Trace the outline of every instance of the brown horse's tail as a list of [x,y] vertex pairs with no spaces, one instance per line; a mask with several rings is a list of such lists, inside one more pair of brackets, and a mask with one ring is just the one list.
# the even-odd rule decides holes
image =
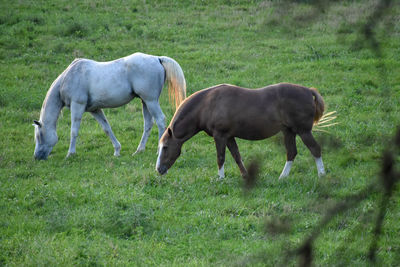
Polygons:
[[313,95],[316,107],[316,111],[314,117],[314,125],[317,124],[323,115],[325,107],[324,101],[322,97],[319,93],[316,88],[310,88],[312,95]]
[[176,110],[181,103],[186,97],[186,84],[184,75],[182,70],[180,66],[176,61],[171,58],[164,56],[159,57],[160,62],[165,69],[166,77],[166,81],[168,85],[168,92],[169,98],[171,105],[174,101]]

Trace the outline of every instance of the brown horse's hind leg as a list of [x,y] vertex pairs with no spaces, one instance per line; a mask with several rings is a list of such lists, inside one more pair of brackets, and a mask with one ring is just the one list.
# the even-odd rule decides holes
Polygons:
[[296,140],[296,134],[293,132],[289,130],[287,130],[283,132],[284,134],[284,141],[286,149],[287,155],[287,161],[293,161],[295,158],[297,154]]
[[284,137],[285,149],[286,147],[287,160],[283,169],[280,175],[279,179],[286,177],[289,175],[291,167],[295,158],[297,154],[296,142],[295,137],[296,139],[296,134],[289,129],[285,129],[287,130],[283,131]]
[[321,149],[320,147],[314,138],[311,132],[307,132],[299,134],[301,138],[304,143],[308,148],[314,157],[318,158],[321,157]]
[[224,172],[225,153],[226,147],[226,138],[218,137],[214,137],[215,142],[216,146],[217,154],[217,162],[219,170],[218,172],[219,176],[221,179],[225,177]]
[[304,143],[308,148],[313,156],[314,156],[317,167],[318,172],[318,176],[322,176],[325,175],[325,172],[321,154],[321,149],[319,145],[314,138],[311,132],[310,130],[310,132],[306,132],[301,134],[299,134],[301,138]]
[[239,150],[236,142],[234,138],[233,137],[229,139],[228,138],[227,145],[229,150],[231,154],[238,166],[243,177],[246,177],[247,173],[247,171],[243,164]]

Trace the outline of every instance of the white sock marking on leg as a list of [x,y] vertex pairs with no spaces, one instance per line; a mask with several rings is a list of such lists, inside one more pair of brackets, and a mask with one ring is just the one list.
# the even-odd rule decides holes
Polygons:
[[225,177],[224,172],[224,163],[222,166],[218,171],[219,178],[221,179]]
[[286,161],[284,168],[282,171],[281,175],[280,175],[279,179],[284,178],[288,176],[290,172],[292,164],[293,164],[293,161]]
[[320,177],[324,175],[325,175],[324,165],[322,159],[322,157],[318,157],[320,158],[315,158],[316,166],[317,164],[318,176]]

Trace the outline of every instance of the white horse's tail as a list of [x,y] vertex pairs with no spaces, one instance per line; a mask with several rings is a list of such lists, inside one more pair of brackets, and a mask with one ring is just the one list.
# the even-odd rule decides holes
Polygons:
[[168,84],[168,90],[169,100],[171,104],[175,101],[175,108],[177,109],[181,103],[186,97],[186,83],[184,75],[182,70],[179,64],[173,59],[162,55],[159,59],[165,70],[166,76],[166,81]]

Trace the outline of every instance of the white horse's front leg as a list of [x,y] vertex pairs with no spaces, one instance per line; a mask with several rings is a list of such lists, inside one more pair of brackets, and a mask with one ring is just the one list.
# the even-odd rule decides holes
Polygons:
[[80,104],[76,102],[71,102],[71,107],[70,105],[71,113],[71,136],[70,145],[67,156],[68,157],[76,153],[76,141],[78,134],[82,117],[83,114],[85,110],[85,105]]
[[152,128],[153,124],[152,117],[144,101],[142,101],[142,107],[144,123],[144,128],[141,140],[139,144],[135,153],[133,154],[136,154],[144,150]]
[[115,136],[108,121],[105,116],[103,111],[100,108],[99,110],[91,112],[91,113],[101,126],[103,130],[110,139],[113,145],[114,149],[114,156],[120,156],[121,145]]

